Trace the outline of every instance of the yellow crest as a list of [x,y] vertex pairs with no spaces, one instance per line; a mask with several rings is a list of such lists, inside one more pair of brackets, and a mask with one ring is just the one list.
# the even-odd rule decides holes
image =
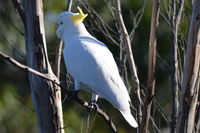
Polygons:
[[79,11],[79,13],[75,13],[74,16],[71,16],[71,20],[75,23],[81,22],[86,18],[88,14],[84,14],[82,10],[78,5],[77,8]]

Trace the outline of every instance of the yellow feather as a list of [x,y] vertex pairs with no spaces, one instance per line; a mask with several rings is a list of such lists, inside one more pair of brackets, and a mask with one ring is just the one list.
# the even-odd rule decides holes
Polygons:
[[71,20],[75,23],[77,23],[81,22],[86,18],[88,14],[84,14],[81,8],[78,6],[77,8],[79,11],[79,13],[75,13],[74,16],[71,16]]

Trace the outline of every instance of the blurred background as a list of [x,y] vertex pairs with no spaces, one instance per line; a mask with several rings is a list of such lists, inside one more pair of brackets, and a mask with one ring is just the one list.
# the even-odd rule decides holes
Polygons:
[[[31,99],[31,93],[27,73],[0,59],[0,133],[10,133],[14,132],[25,133],[34,133],[39,132],[36,119],[33,105]],[[145,92],[147,80],[148,64],[148,55],[149,35],[151,19],[152,0],[122,0],[122,13],[128,32],[130,33],[134,24],[134,18],[139,11],[144,7],[144,11],[141,20],[136,29],[132,43],[132,47],[135,61],[137,68],[139,79],[141,83],[141,87]],[[159,107],[170,121],[171,104],[170,77],[170,27],[167,13],[168,9],[169,0],[165,0],[161,2],[161,11],[159,21],[157,50],[158,52],[156,70],[156,93],[155,98]],[[4,52],[20,62],[26,65],[26,53],[23,33],[24,31],[23,25],[11,1],[4,0],[0,0],[0,51]],[[102,119],[102,118],[95,114],[90,112],[75,102],[64,98],[63,94],[63,109],[64,115],[65,131],[69,133],[95,133],[110,132],[109,128]],[[50,0],[52,1],[44,0],[45,25],[47,45],[49,59],[53,69],[55,66],[55,62],[56,48],[58,44],[58,39],[56,35],[56,31],[57,25],[55,24],[56,16],[61,12],[66,10],[66,6],[67,0]],[[107,101],[100,99],[98,102],[100,108],[102,108],[112,119],[116,125],[120,133],[126,133],[132,130],[137,131],[129,126],[122,117],[120,113],[111,106]],[[101,30],[97,28],[97,30],[91,23],[93,19],[88,12],[88,16],[85,22],[87,28],[95,37],[106,44],[112,52],[117,62],[119,58],[119,47],[105,37]],[[95,0],[87,0],[89,6],[94,9],[103,20],[107,24],[111,27],[115,27],[115,23],[105,1]],[[183,52],[187,37],[188,28],[191,12],[191,4],[190,0],[186,0],[185,8],[180,30],[179,39],[183,45]],[[169,132],[169,123],[158,113],[154,112],[156,116],[156,122],[162,133]],[[66,81],[66,72],[63,60],[62,59],[61,74],[61,81],[64,85]],[[89,100],[90,95],[84,92],[81,92],[81,97],[86,100]],[[78,2],[74,2],[72,8],[73,13],[77,11],[76,7]],[[131,95],[133,103],[134,103],[134,95]],[[156,110],[155,106],[152,111]]]

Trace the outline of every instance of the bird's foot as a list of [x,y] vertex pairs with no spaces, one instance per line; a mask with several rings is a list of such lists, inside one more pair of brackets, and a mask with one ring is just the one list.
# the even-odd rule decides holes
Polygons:
[[90,111],[92,111],[97,112],[98,108],[99,108],[97,103],[96,102],[98,101],[94,100],[90,100],[89,102],[88,100],[88,106]]
[[71,99],[76,99],[78,96],[78,91],[74,90],[70,90],[70,92],[68,96],[68,99],[73,100]]

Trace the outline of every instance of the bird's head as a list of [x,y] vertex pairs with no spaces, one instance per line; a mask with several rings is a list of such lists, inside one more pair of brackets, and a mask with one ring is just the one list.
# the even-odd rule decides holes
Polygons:
[[[57,31],[55,32],[57,32],[57,36],[61,39],[63,40],[62,37],[65,30],[73,29],[74,28],[81,23],[82,23],[82,22],[87,16],[87,14],[84,14],[81,8],[79,7],[77,7],[78,11],[79,11],[78,13],[74,13],[67,11],[65,11],[59,14],[58,17],[57,21],[58,27]],[[69,30],[68,32],[70,32]]]

